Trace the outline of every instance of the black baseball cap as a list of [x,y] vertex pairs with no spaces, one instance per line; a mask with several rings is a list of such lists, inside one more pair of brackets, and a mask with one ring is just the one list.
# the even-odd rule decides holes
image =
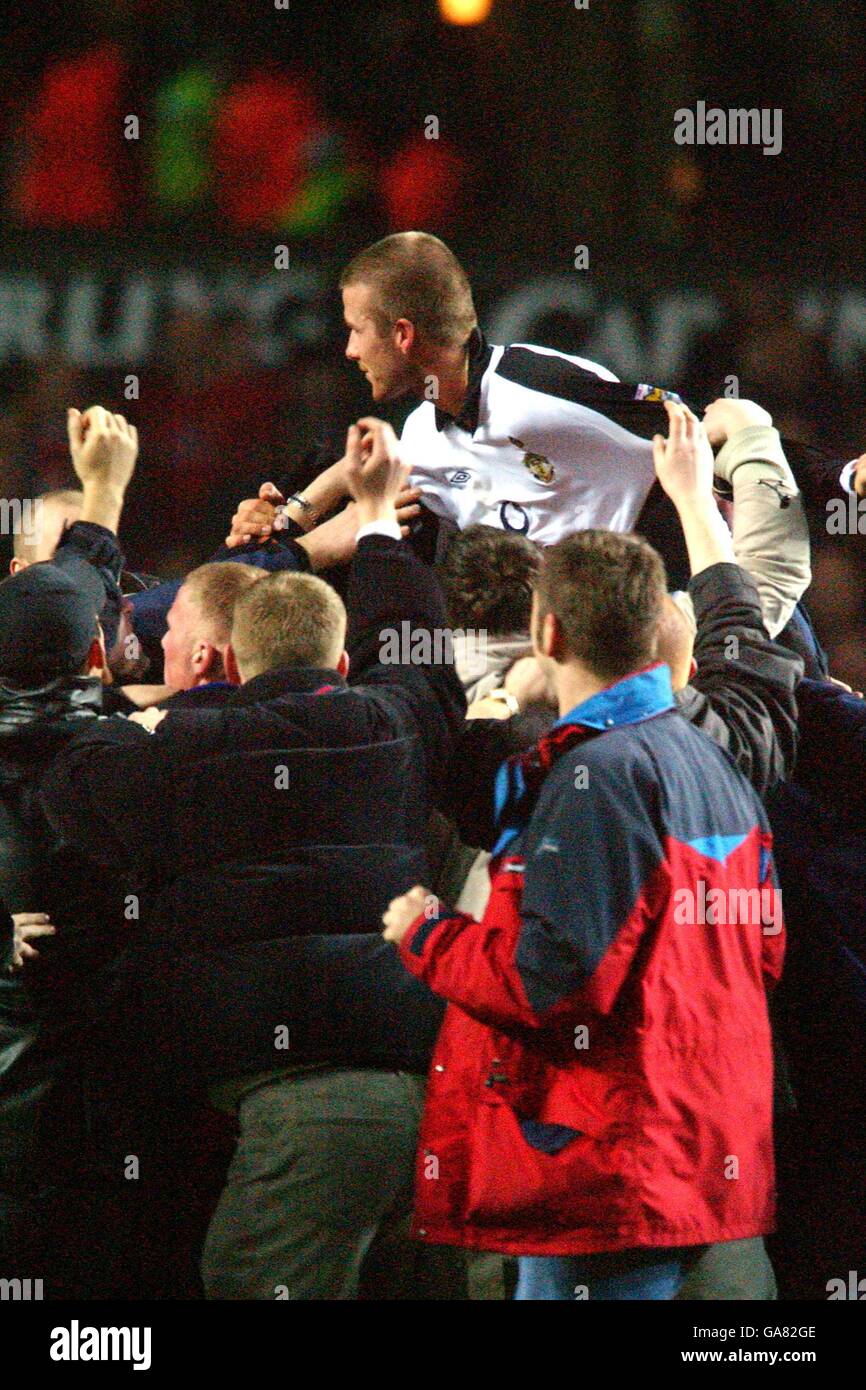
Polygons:
[[0,583],[0,683],[33,689],[61,676],[79,674],[97,630],[97,623],[105,598],[105,587],[97,571],[85,560],[72,557],[62,565],[49,561],[32,564]]

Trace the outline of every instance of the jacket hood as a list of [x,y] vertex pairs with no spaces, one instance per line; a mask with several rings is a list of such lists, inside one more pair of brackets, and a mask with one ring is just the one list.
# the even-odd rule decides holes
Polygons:
[[43,759],[75,733],[85,722],[100,716],[102,712],[102,683],[98,677],[74,676],[59,678],[37,689],[25,690],[13,689],[0,685],[0,782],[13,781],[32,768],[33,760]]
[[453,641],[456,672],[464,688],[468,705],[482,698],[501,685],[505,674],[518,658],[531,652],[532,644],[530,635],[526,632],[513,634],[485,640],[481,633],[463,632],[457,631]]

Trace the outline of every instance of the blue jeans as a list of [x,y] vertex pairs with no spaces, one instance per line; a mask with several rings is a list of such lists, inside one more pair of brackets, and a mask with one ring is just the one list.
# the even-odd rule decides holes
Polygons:
[[521,1257],[518,1262],[519,1271],[515,1300],[573,1301],[577,1299],[633,1301],[645,1300],[664,1301],[675,1297],[691,1266],[705,1247],[695,1247],[664,1249],[638,1249],[568,1257]]

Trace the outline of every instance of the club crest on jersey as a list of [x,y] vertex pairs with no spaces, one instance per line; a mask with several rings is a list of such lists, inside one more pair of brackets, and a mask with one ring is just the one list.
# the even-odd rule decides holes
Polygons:
[[528,452],[524,458],[524,465],[533,476],[540,482],[544,484],[550,484],[555,479],[555,470],[549,459],[539,454]]
[[[538,481],[544,484],[550,484],[555,479],[555,469],[547,457],[535,452],[526,452],[523,461],[524,466]],[[509,442],[516,447],[521,449],[525,448],[524,442],[514,437],[509,437]]]

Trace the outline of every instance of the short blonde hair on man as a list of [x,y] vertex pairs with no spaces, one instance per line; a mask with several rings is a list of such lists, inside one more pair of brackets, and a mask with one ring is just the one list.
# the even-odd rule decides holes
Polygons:
[[380,334],[386,334],[398,319],[404,318],[413,323],[419,332],[432,343],[447,346],[463,346],[478,325],[469,279],[454,253],[438,238],[428,233],[408,231],[393,234],[371,245],[357,255],[344,270],[340,279],[340,288],[367,283],[373,290],[373,315]]
[[225,648],[230,640],[235,607],[239,598],[264,577],[264,572],[256,567],[236,562],[207,563],[190,572],[182,584],[188,598],[194,603],[202,618],[202,629],[199,635],[216,647]]
[[347,619],[344,603],[334,589],[320,578],[311,575],[281,572],[267,575],[237,601],[231,633],[231,643],[242,678],[248,680],[266,671],[283,667],[335,668],[344,647]]

